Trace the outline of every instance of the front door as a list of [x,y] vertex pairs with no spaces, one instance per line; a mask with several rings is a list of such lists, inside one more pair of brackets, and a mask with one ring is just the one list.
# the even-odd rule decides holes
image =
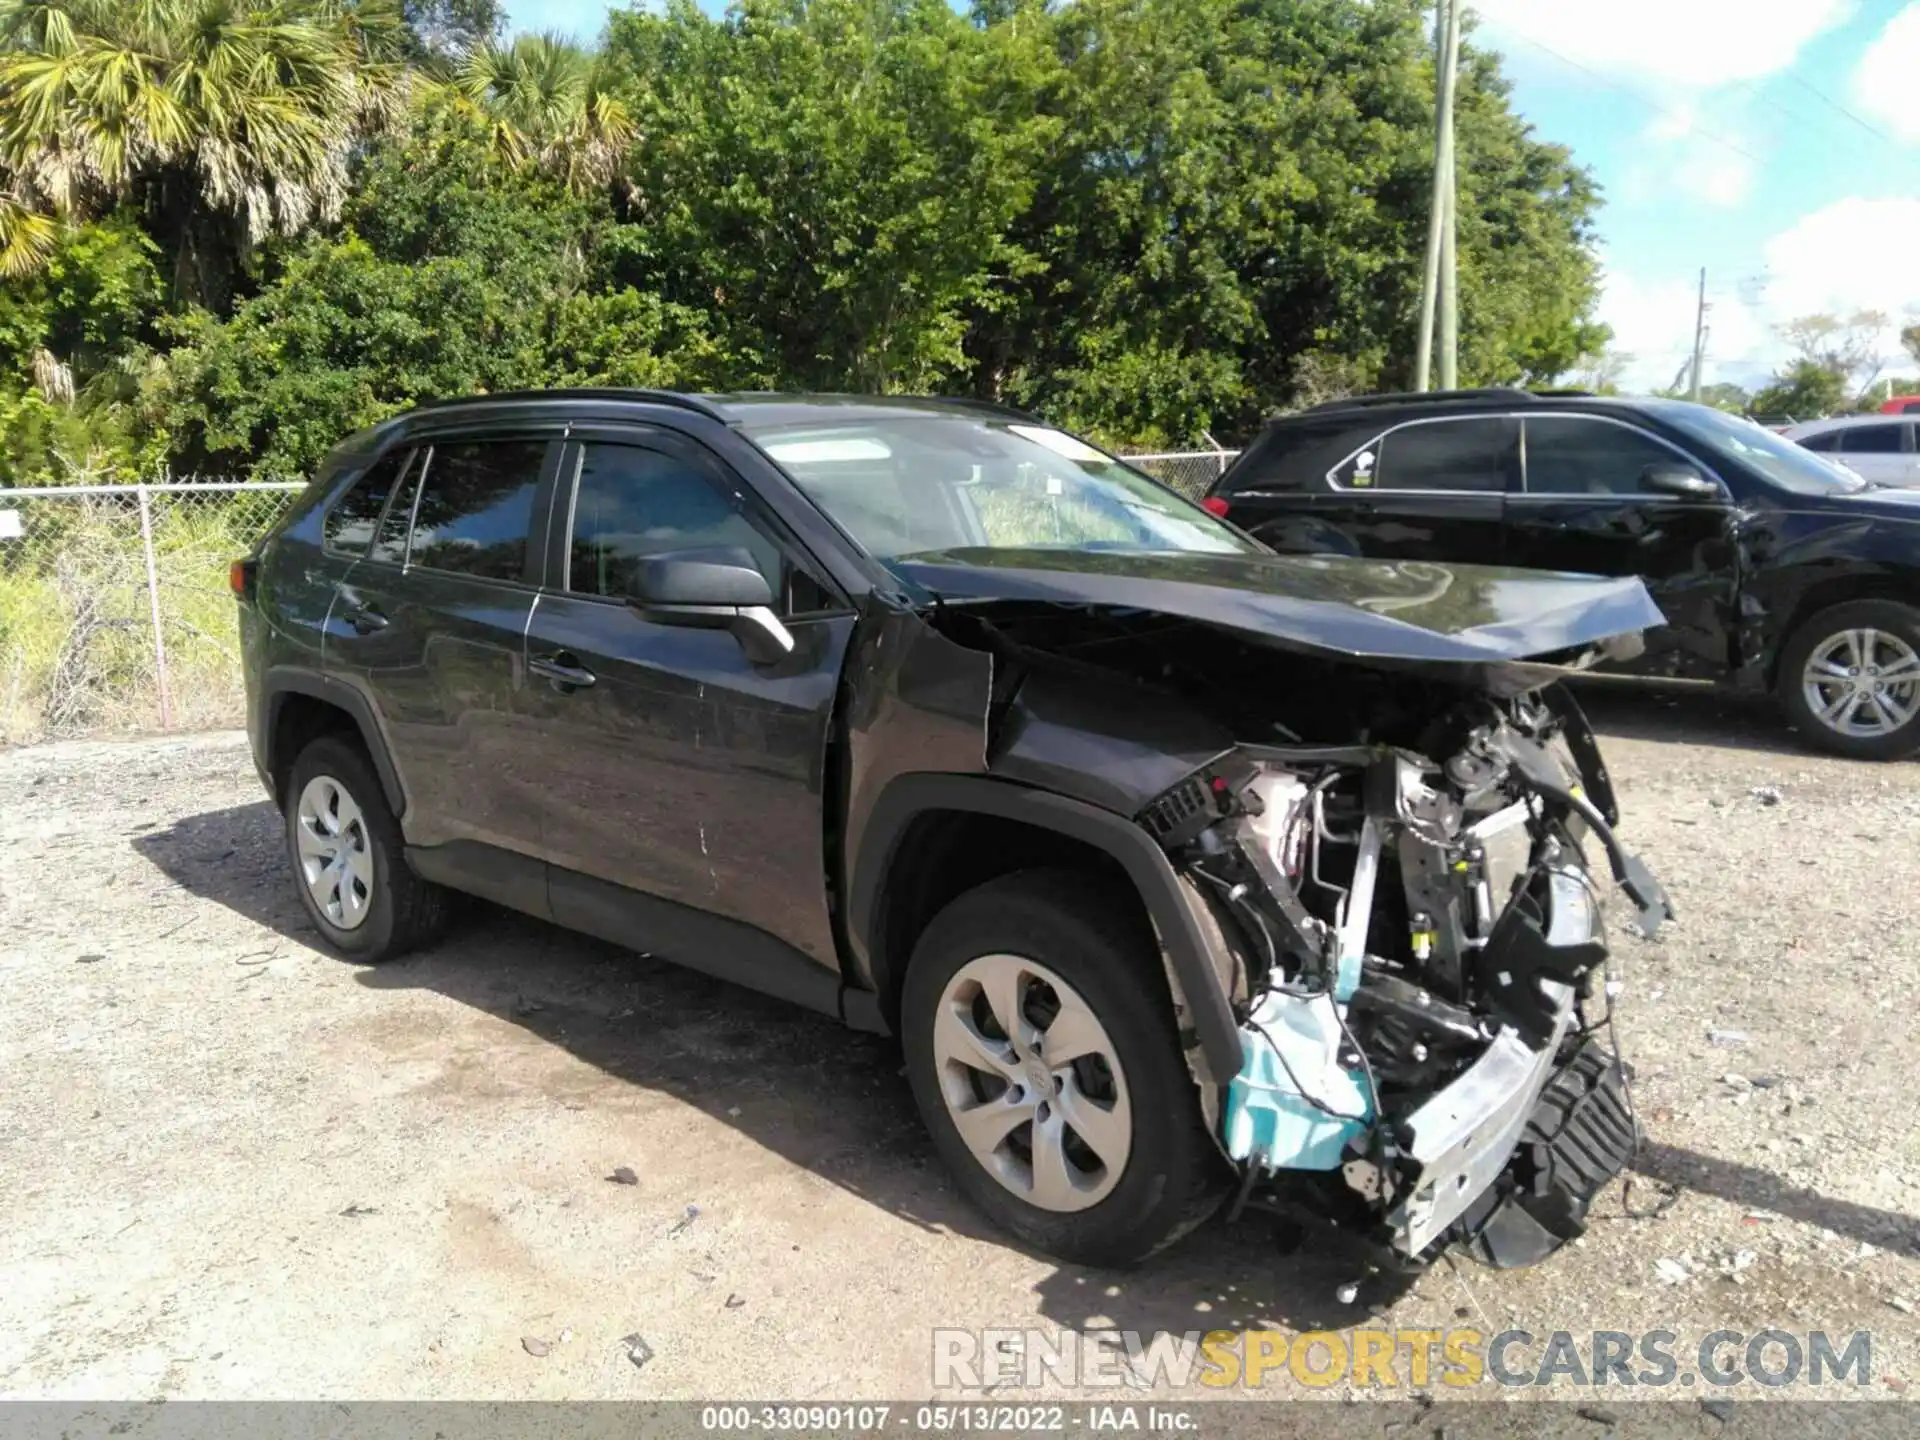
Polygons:
[[1634,673],[1720,679],[1728,669],[1737,556],[1729,532],[1729,499],[1693,499],[1653,490],[1643,479],[1650,466],[1701,468],[1688,455],[1636,426],[1596,415],[1529,415],[1524,422],[1524,492],[1509,499],[1509,563],[1519,567],[1610,576],[1640,576],[1666,617],[1667,625],[1646,634],[1646,653],[1625,667]]
[[[555,512],[559,542],[526,638],[531,680],[525,704],[543,738],[542,829],[555,919],[806,1001],[793,984],[749,968],[780,969],[779,953],[742,929],[723,935],[696,920],[720,914],[803,955],[820,969],[799,982],[839,978],[827,900],[823,821],[829,724],[854,616],[831,595],[795,545],[746,499],[737,480],[700,445],[669,432],[611,433],[569,445]],[[648,621],[627,604],[637,561],[663,552],[718,546],[746,548],[767,576],[795,641],[794,652],[775,664],[754,664],[729,631],[668,626]],[[676,943],[712,953],[674,954]]]
[[1502,564],[1505,557],[1504,521],[1507,490],[1518,482],[1518,423],[1505,416],[1468,416],[1407,423],[1385,433],[1351,455],[1329,477],[1329,489],[1315,499],[1314,514],[1353,542],[1353,553],[1369,557],[1483,564]]

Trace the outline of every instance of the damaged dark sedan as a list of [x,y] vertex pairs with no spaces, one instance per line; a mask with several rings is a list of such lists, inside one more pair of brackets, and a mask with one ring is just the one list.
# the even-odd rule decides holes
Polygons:
[[1615,804],[1596,743],[1561,678],[1631,651],[1660,617],[1640,583],[1477,567],[1277,555],[1106,454],[1018,412],[958,402],[578,391],[502,396],[424,407],[345,441],[255,555],[236,565],[254,755],[279,808],[300,897],[325,940],[353,958],[383,961],[433,938],[464,891],[900,1037],[913,1093],[940,1152],[977,1205],[1024,1242],[1073,1261],[1125,1265],[1164,1246],[1228,1201],[1337,1225],[1409,1268],[1458,1243],[1496,1264],[1530,1264],[1580,1232],[1592,1197],[1629,1160],[1637,1135],[1620,1065],[1604,1040],[1610,991],[1600,902],[1615,883],[1648,933],[1668,918],[1659,884],[1614,838]]

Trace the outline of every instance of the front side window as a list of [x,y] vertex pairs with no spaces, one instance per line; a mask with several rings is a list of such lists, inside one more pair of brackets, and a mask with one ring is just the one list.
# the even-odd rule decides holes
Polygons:
[[324,532],[326,548],[345,555],[360,556],[366,553],[389,497],[399,480],[410,452],[403,450],[383,457],[367,469],[345,494],[332,506],[325,519]]
[[1527,493],[1599,496],[1633,496],[1647,492],[1641,478],[1648,467],[1684,464],[1682,456],[1636,428],[1603,420],[1576,416],[1529,416],[1525,422],[1525,458]]
[[736,546],[748,552],[773,589],[780,587],[782,562],[779,550],[742,514],[735,504],[692,463],[663,452],[635,446],[589,443],[583,447],[570,547],[568,588],[579,593],[622,599],[634,596],[639,561],[671,551]]
[[1042,425],[963,414],[937,416],[904,414],[850,423],[749,427],[748,432],[810,498],[871,555],[883,560],[968,548],[1241,554],[1259,550],[1198,506],[1114,458],[1060,431]]
[[1455,492],[1504,492],[1517,454],[1516,425],[1505,417],[1465,417],[1427,422],[1417,422],[1392,430],[1348,461],[1343,482],[1354,488]]
[[1841,453],[1851,455],[1868,454],[1881,455],[1903,453],[1903,426],[1898,424],[1874,424],[1847,428],[1842,433]]
[[1838,451],[1841,437],[1840,431],[1829,430],[1802,437],[1798,443],[1808,450],[1825,453]]
[[532,505],[548,448],[542,440],[499,440],[435,445],[430,453],[414,512],[408,563],[429,568],[501,580],[520,580],[524,574]]

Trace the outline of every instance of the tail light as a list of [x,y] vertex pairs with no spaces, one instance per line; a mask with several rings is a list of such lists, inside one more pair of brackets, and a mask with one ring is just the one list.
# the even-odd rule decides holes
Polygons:
[[1219,518],[1227,518],[1230,509],[1229,502],[1224,498],[1217,496],[1207,496],[1200,502],[1202,507],[1209,513]]
[[229,565],[229,581],[230,587],[235,596],[243,600],[251,600],[255,573],[255,562],[251,559],[235,559]]

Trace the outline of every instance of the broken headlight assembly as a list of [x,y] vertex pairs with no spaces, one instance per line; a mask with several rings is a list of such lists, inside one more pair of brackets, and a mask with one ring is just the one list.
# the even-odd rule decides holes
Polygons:
[[[1611,834],[1611,802],[1584,729],[1556,750],[1561,727],[1551,708],[1522,700],[1470,727],[1455,727],[1456,746],[1439,762],[1397,747],[1238,747],[1155,802],[1140,820],[1211,901],[1236,959],[1232,995],[1243,1059],[1219,1106],[1220,1142],[1241,1173],[1240,1202],[1326,1219],[1368,1235],[1403,1264],[1422,1264],[1457,1242],[1499,1266],[1531,1264],[1581,1232],[1594,1194],[1630,1160],[1638,1139],[1620,1063],[1598,1040],[1607,952],[1588,850],[1598,851],[1634,905],[1638,927],[1650,934],[1670,913],[1660,886]],[[1572,771],[1598,770],[1598,801]]]

